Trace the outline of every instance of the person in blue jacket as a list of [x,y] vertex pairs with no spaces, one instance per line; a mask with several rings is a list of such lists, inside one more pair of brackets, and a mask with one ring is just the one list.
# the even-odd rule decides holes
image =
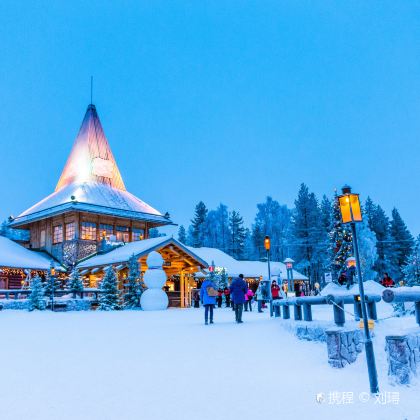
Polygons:
[[205,325],[208,325],[208,321],[210,317],[210,324],[213,324],[213,310],[215,306],[216,302],[216,296],[209,296],[208,292],[208,288],[212,288],[217,291],[216,286],[211,280],[207,279],[202,283],[200,290],[200,298],[201,302],[205,309]]
[[242,318],[243,306],[245,302],[245,294],[247,293],[248,289],[247,283],[243,280],[243,274],[240,274],[239,277],[233,280],[230,286],[231,296],[234,305],[236,322],[239,323],[243,323]]

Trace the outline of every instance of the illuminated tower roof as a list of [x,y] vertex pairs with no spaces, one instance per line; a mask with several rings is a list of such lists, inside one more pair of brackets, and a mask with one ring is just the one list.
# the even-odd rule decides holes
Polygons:
[[88,108],[68,159],[55,189],[56,192],[65,186],[74,183],[91,182],[95,182],[108,185],[119,190],[125,190],[125,186],[113,155],[105,135],[95,107],[92,103]]
[[88,107],[80,129],[54,192],[22,213],[11,222],[11,226],[24,226],[32,222],[73,210],[151,222],[155,226],[164,225],[172,223],[168,215],[164,215],[126,190],[125,186],[99,119],[95,106],[91,104]]

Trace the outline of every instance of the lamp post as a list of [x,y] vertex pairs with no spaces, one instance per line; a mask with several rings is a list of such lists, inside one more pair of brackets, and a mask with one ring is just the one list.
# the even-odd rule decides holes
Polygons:
[[54,295],[55,277],[55,269],[54,264],[55,263],[51,262],[50,271],[51,293],[51,311],[54,311]]
[[367,363],[371,393],[376,394],[379,392],[377,373],[373,345],[370,335],[368,324],[366,305],[362,275],[361,270],[358,243],[357,238],[356,223],[361,222],[362,218],[361,209],[359,199],[359,195],[351,192],[351,187],[346,185],[342,189],[342,194],[338,198],[343,224],[350,224],[352,232],[353,245],[356,261],[360,296],[365,338],[365,347]]
[[267,235],[264,240],[264,245],[267,255],[268,272],[267,293],[270,303],[270,315],[272,318],[273,314],[272,298],[271,293],[271,280],[270,259],[270,252],[271,244],[270,237]]
[[288,289],[288,291],[292,291],[295,289],[292,287],[293,279],[293,263],[295,262],[293,259],[288,257],[283,262],[286,266],[287,271]]

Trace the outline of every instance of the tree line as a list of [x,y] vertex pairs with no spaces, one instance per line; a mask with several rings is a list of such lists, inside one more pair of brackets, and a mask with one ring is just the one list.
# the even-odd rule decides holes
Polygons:
[[[196,205],[191,223],[186,229],[182,224],[178,232],[178,239],[184,244],[195,247],[211,247],[220,249],[238,260],[260,260],[267,256],[264,247],[264,239],[267,234],[271,239],[271,258],[275,261],[283,261],[287,256],[295,260],[295,268],[309,277],[312,282],[323,282],[325,272],[331,272],[335,280],[347,267],[347,259],[353,256],[352,235],[349,227],[341,223],[341,217],[336,193],[332,198],[325,195],[320,199],[302,183],[292,209],[270,197],[266,198],[265,202],[257,204],[257,211],[252,225],[247,227],[237,209],[230,211],[226,205],[221,203],[216,209],[208,209],[202,200]],[[362,270],[365,279],[379,279],[385,271],[397,281],[412,279],[419,282],[419,261],[418,254],[420,235],[415,241],[397,209],[393,209],[389,218],[380,205],[375,203],[368,197],[362,207],[363,222],[357,224]]]

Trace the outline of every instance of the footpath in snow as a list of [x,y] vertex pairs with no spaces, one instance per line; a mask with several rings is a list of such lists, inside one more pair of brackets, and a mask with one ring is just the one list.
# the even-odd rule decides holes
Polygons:
[[[282,319],[270,319],[267,313],[244,313],[244,324],[233,323],[234,314],[230,309],[215,309],[215,325],[203,326],[203,309],[171,310],[160,312],[125,311],[117,312],[71,312],[63,313],[11,311],[0,311],[3,338],[0,350],[2,364],[1,392],[1,420],[138,420],[167,420],[329,419],[420,419],[419,386],[393,387],[387,383],[386,360],[384,349],[384,331],[378,326],[375,344],[381,391],[399,392],[399,403],[378,404],[373,397],[367,402],[361,402],[358,395],[369,392],[364,352],[356,363],[341,370],[335,370],[328,366],[325,344],[300,341],[282,327]],[[346,403],[329,404],[329,397],[335,392],[347,397]],[[317,393],[326,396],[323,403],[316,402]],[[409,321],[395,320],[395,324]]]

